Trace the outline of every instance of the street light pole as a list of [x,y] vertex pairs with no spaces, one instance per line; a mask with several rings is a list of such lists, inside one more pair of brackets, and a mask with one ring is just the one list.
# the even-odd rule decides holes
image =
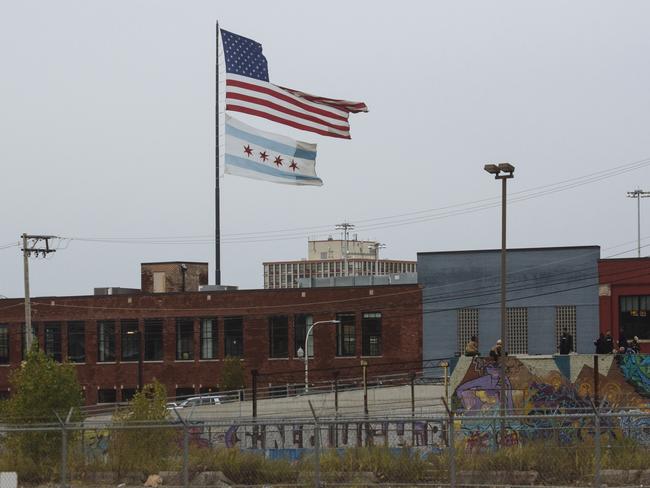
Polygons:
[[305,393],[308,393],[309,388],[308,367],[309,354],[308,353],[308,343],[309,337],[313,330],[316,325],[323,324],[338,324],[341,322],[338,320],[326,320],[324,321],[319,321],[315,322],[310,326],[308,330],[305,338],[304,353],[304,359],[305,365],[304,369],[305,381]]
[[637,189],[633,191],[627,192],[627,198],[636,198],[637,200],[637,257],[641,258],[641,237],[640,226],[641,222],[640,217],[640,199],[645,198],[650,196],[650,192],[647,192],[640,189]]
[[500,403],[501,425],[500,438],[502,447],[505,446],[505,429],[506,388],[505,357],[509,343],[507,331],[506,288],[506,278],[507,270],[506,255],[507,251],[506,242],[506,236],[507,180],[513,178],[515,167],[509,163],[502,163],[498,164],[488,164],[484,166],[485,171],[494,175],[495,179],[502,181],[501,215],[502,222],[501,229],[501,297],[500,301],[501,333],[502,348],[499,356],[500,376]]

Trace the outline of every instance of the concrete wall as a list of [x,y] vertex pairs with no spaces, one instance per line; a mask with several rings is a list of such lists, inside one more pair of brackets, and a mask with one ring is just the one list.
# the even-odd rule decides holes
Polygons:
[[[528,354],[549,354],[555,352],[555,307],[559,305],[576,305],[577,336],[574,340],[579,353],[593,352],[593,342],[598,334],[598,277],[597,262],[600,250],[598,246],[525,249],[511,249],[507,253],[508,298],[507,307],[528,307]],[[500,250],[418,253],[418,281],[423,287],[423,358],[452,357],[459,349],[457,342],[458,308],[479,308],[479,344],[481,353],[486,354],[500,336]]]

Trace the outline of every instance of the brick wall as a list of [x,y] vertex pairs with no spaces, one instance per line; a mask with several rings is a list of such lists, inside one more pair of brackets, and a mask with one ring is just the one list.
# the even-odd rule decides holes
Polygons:
[[[162,362],[144,362],[144,382],[155,377],[164,383],[172,396],[178,387],[198,392],[202,388],[218,386],[224,351],[223,317],[243,316],[244,355],[242,359],[249,387],[252,369],[259,370],[259,386],[301,383],[303,379],[304,363],[294,354],[294,315],[311,313],[314,321],[334,319],[337,313],[350,312],[356,316],[356,353],[354,357],[336,358],[336,326],[323,324],[314,328],[315,357],[310,360],[310,381],[330,380],[338,370],[341,378],[361,375],[362,313],[367,312],[382,312],[382,356],[369,358],[369,375],[386,374],[395,371],[411,371],[422,366],[422,312],[421,291],[419,285],[392,285],[372,287],[302,289],[286,290],[250,290],[213,292],[36,298],[32,300],[33,322],[37,327],[39,344],[44,346],[44,323],[57,321],[61,324],[62,356],[67,358],[67,322],[83,320],[85,327],[86,363],[77,365],[78,377],[86,392],[86,402],[90,404],[97,402],[97,389],[117,389],[116,399],[121,400],[120,390],[137,388],[138,362],[121,362],[120,320],[137,319],[141,331],[146,318],[163,318],[164,356]],[[10,365],[0,366],[0,390],[8,390],[8,373],[20,364],[22,357],[22,324],[24,320],[23,301],[3,299],[0,311],[0,323],[9,325]],[[288,358],[269,359],[268,317],[272,315],[285,315],[289,317]],[[115,320],[116,336],[115,350],[116,361],[111,363],[97,363],[97,320]],[[216,360],[200,360],[199,322],[201,317],[216,317],[218,325],[218,354]],[[192,318],[194,326],[194,360],[176,361],[176,320],[179,316]]]

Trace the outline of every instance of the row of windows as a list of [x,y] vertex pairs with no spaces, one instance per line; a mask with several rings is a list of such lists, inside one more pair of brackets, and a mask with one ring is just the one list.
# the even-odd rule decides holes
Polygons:
[[[265,264],[264,278],[266,288],[296,288],[298,278],[321,277],[332,277],[345,275],[344,260],[331,260],[333,261],[317,262],[275,263]],[[348,264],[348,275],[364,275],[406,273],[416,273],[416,263],[410,262],[375,260],[350,260]]]
[[[507,315],[506,320],[508,352],[512,354],[528,354],[528,309],[524,307],[507,308]],[[479,309],[469,308],[457,310],[457,352],[462,354],[466,345],[473,336],[479,337]],[[555,325],[556,344],[559,348],[560,335],[566,330],[574,339],[573,344],[575,344],[576,336],[576,306],[556,306]]]
[[[120,331],[118,337],[116,329],[117,320],[97,320],[97,362],[116,362],[116,342],[119,338],[121,348],[121,361],[138,361],[142,349],[144,361],[162,361],[164,348],[163,319],[144,319],[142,331],[137,319],[119,320]],[[289,358],[289,316],[279,315],[268,318],[269,358]],[[376,312],[362,313],[362,356],[380,356],[382,352],[381,314]],[[352,313],[337,314],[336,341],[336,356],[356,356],[356,315]],[[227,317],[222,320],[223,330],[223,357],[240,357],[244,356],[243,317]],[[195,341],[194,318],[176,318],[175,330],[176,360],[193,360],[195,355],[194,346]],[[218,359],[219,355],[218,322],[216,318],[200,318],[199,323],[199,353],[202,360]],[[66,322],[67,332],[67,358],[69,362],[82,363],[86,361],[85,322],[79,321]],[[44,322],[43,327],[43,347],[45,352],[57,361],[63,360],[62,322]],[[293,316],[294,355],[298,355],[298,349],[304,349],[306,334],[314,322],[312,315],[301,314]],[[0,364],[9,364],[9,329],[7,325],[0,325]],[[307,354],[313,355],[313,333],[307,345]],[[25,334],[23,329],[22,340],[23,357],[25,349]],[[36,326],[32,325],[32,335],[36,337]]]

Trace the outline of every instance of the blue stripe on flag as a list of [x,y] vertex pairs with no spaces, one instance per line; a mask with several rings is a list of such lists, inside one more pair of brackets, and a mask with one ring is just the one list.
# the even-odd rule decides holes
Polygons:
[[246,132],[226,123],[225,133],[265,148],[275,152],[303,159],[312,160],[316,159],[316,151],[309,151],[291,146],[260,136]]
[[311,176],[288,173],[279,170],[275,168],[269,167],[248,159],[229,154],[225,154],[225,163],[242,168],[276,177],[297,181],[314,181],[323,182],[320,178]]

